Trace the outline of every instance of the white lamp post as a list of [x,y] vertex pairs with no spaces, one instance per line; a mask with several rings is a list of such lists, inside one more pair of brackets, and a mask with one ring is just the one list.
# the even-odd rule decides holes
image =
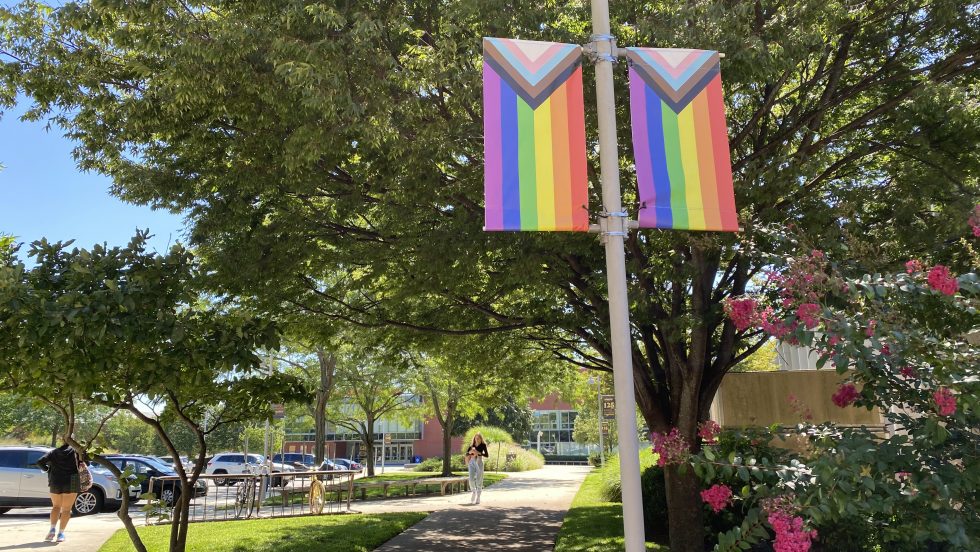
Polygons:
[[601,385],[601,377],[594,377],[590,376],[588,382],[590,385],[594,381],[597,386],[597,390],[598,410],[597,414],[598,420],[599,443],[600,451],[600,466],[604,466],[604,442],[603,419]]

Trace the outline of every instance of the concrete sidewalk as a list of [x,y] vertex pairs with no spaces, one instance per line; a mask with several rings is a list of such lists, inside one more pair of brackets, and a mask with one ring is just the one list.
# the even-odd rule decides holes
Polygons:
[[[66,529],[67,541],[60,544],[43,541],[49,527],[47,509],[32,508],[21,510],[12,510],[0,517],[0,552],[22,551],[57,548],[59,552],[96,552],[113,533],[123,527],[116,513],[104,513],[95,515],[72,517]],[[141,511],[131,511],[132,516],[142,516]]]
[[353,510],[365,513],[413,511],[432,511],[430,516],[378,548],[375,552],[457,552],[468,547],[478,546],[482,549],[539,552],[553,549],[558,530],[575,494],[590,468],[579,466],[547,466],[540,470],[509,474],[508,478],[484,490],[480,505],[469,506],[470,494],[404,499],[368,504],[354,504]]

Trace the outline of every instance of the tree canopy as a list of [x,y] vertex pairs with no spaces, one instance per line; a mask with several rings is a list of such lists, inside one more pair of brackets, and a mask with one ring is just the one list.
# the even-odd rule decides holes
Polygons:
[[[585,43],[590,31],[587,2],[518,3],[507,0],[435,0],[416,2],[227,3],[156,0],[136,4],[119,2],[71,3],[53,11],[31,2],[0,14],[0,100],[10,104],[21,90],[35,102],[28,117],[51,117],[78,141],[79,166],[110,175],[121,198],[189,213],[192,242],[208,260],[222,291],[260,296],[268,309],[288,308],[354,324],[462,334],[512,331],[579,365],[608,371],[611,365],[602,249],[589,235],[482,233],[481,36]],[[613,31],[621,45],[706,48],[726,52],[723,69],[741,234],[731,235],[646,231],[631,234],[626,242],[637,401],[650,429],[677,427],[691,442],[725,373],[764,342],[757,332],[739,332],[722,316],[721,301],[744,293],[752,276],[767,268],[766,254],[784,247],[779,229],[805,237],[805,244],[829,251],[847,251],[858,267],[871,272],[932,251],[962,234],[978,194],[980,13],[975,2],[956,0],[717,1],[612,3]],[[698,528],[693,480],[687,479],[687,509],[672,508],[671,524]],[[621,141],[626,206],[636,211],[631,147]],[[629,137],[626,86],[618,86],[619,137]],[[595,128],[592,84],[586,78],[586,126]],[[698,534],[670,545],[679,552],[701,545]],[[587,171],[594,184],[598,169],[594,154]],[[954,256],[942,260],[955,267],[968,261]],[[597,187],[593,187],[591,209],[599,212]],[[596,152],[595,134],[588,133],[588,152]],[[668,487],[684,479],[668,472]]]

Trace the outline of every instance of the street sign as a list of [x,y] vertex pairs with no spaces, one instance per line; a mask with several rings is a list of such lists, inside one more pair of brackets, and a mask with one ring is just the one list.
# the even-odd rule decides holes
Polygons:
[[277,403],[272,404],[273,414],[273,418],[278,420],[285,418],[285,409],[284,404]]
[[614,395],[602,395],[602,418],[606,420],[615,420],[615,400]]
[[602,424],[602,431],[605,435],[609,433],[609,422],[607,421],[603,421]]
[[384,434],[384,444],[389,445],[392,443],[392,440],[390,432],[389,434]]

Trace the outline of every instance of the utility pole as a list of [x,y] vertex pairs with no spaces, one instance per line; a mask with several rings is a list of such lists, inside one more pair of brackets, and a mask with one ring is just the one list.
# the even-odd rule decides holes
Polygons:
[[617,427],[619,438],[619,455],[622,485],[625,552],[642,552],[645,547],[634,392],[624,242],[628,226],[621,199],[613,72],[613,62],[617,59],[609,19],[608,0],[592,0],[593,35],[592,39],[596,54],[595,67],[596,77],[600,165],[605,230],[603,234],[606,255]]

